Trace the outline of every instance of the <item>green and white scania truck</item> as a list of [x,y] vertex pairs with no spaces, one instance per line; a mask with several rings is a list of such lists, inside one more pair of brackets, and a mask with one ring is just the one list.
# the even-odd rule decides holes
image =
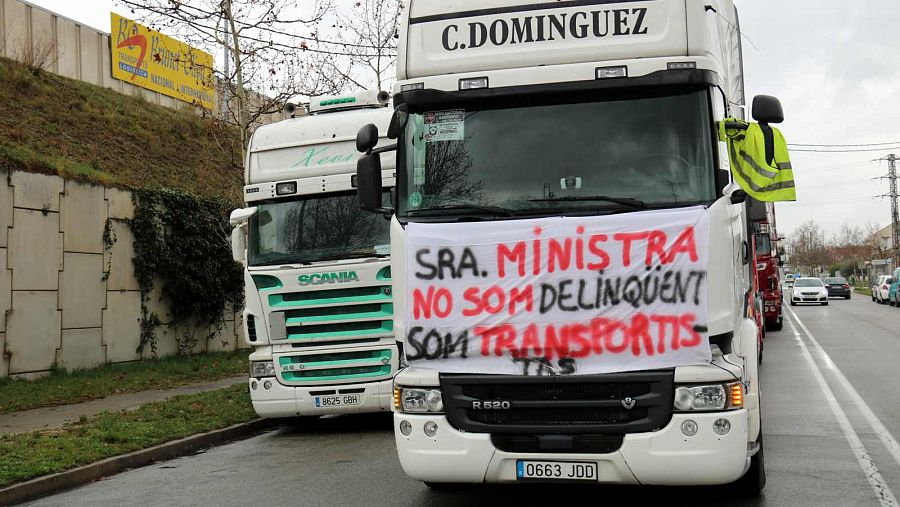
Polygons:
[[[357,152],[353,141],[360,126],[372,122],[386,127],[391,114],[386,93],[370,91],[344,96],[311,98],[308,116],[297,117],[257,128],[246,151],[244,196],[247,207],[231,213],[233,257],[245,265],[246,305],[242,316],[247,343],[255,349],[250,356],[250,394],[255,411],[262,417],[291,417],[390,410],[391,382],[401,360],[393,332],[389,223],[384,218],[358,210],[355,186]],[[385,202],[394,183],[393,162],[386,162],[384,174]]]

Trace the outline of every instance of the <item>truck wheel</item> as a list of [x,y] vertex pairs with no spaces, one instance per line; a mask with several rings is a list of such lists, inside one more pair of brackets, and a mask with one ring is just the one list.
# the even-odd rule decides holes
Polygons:
[[762,430],[760,430],[760,434],[757,440],[759,446],[759,450],[751,459],[751,463],[748,472],[734,483],[739,494],[744,497],[755,497],[759,496],[766,484],[766,478],[764,456],[764,450]]
[[779,314],[778,320],[770,325],[770,329],[773,331],[778,331],[782,329],[783,327],[783,316]]

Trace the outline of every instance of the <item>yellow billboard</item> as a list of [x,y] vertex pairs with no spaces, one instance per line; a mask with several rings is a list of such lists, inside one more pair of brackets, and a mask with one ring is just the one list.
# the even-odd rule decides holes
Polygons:
[[215,93],[213,73],[213,56],[209,54],[114,13],[111,13],[111,32],[112,74],[114,78],[191,103],[198,104],[208,109],[213,109],[215,101]]

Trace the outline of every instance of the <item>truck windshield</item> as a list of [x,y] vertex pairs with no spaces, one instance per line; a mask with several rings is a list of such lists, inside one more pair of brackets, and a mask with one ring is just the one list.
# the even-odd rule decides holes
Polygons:
[[[278,264],[303,263],[330,260],[388,255],[390,242],[389,223],[381,215],[360,211],[355,191],[346,193],[312,195],[293,200],[271,201],[258,205],[258,211],[250,221],[248,259],[251,266]],[[384,206],[390,206],[389,192],[385,190],[383,197]]]
[[404,132],[401,156],[404,162],[398,210],[400,217],[481,212],[499,216],[564,213],[574,211],[615,211],[696,204],[715,200],[713,141],[708,92],[701,90],[672,95],[571,103],[540,103],[520,101],[510,107],[470,109],[438,107],[410,115]]
[[769,234],[766,233],[762,234],[756,234],[756,251],[757,255],[769,255],[771,252],[771,244]]

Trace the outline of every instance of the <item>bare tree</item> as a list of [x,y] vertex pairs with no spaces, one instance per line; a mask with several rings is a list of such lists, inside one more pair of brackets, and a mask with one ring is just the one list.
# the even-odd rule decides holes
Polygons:
[[[18,42],[13,51],[13,58],[28,67],[32,73],[36,75],[46,70],[56,62],[58,57],[58,46],[55,39],[49,37],[23,36]],[[0,54],[2,54],[2,47],[0,47]]]
[[115,0],[126,6],[151,28],[170,32],[196,47],[225,50],[225,67],[214,71],[218,85],[226,97],[221,108],[227,122],[236,126],[239,132],[242,158],[253,130],[266,115],[279,112],[286,102],[296,97],[335,93],[346,86],[346,78],[336,71],[334,60],[344,55],[337,42],[321,41],[317,35],[317,25],[332,8],[328,0],[318,0],[306,9],[304,16],[296,16],[297,2],[289,0],[146,0]]
[[789,242],[791,249],[790,265],[801,267],[809,275],[814,275],[828,264],[828,253],[825,242],[824,233],[821,229],[812,219],[800,225],[791,235]]
[[398,0],[361,0],[355,2],[349,13],[338,13],[338,37],[346,43],[345,49],[350,65],[346,70],[336,69],[351,83],[360,88],[369,88],[374,85],[377,90],[384,90],[389,85],[390,75],[396,63],[399,18],[403,3]]

